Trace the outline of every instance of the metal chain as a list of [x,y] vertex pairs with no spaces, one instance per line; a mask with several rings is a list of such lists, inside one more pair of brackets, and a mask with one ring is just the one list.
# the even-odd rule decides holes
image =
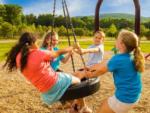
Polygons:
[[52,34],[54,30],[55,24],[55,12],[56,4],[56,0],[54,0],[53,11],[53,18],[52,23],[51,34],[50,45],[52,48]]
[[[73,26],[72,21],[70,17],[67,5],[66,0],[64,0],[64,3],[67,14],[68,20],[70,24],[70,26],[72,30],[74,38],[74,42],[77,43],[77,41],[75,31]],[[81,59],[85,69],[85,67],[86,67],[84,59],[82,55],[80,54]]]
[[[69,33],[68,27],[69,29],[69,27],[66,14],[65,7],[64,0],[62,0],[63,11],[66,25],[67,34],[68,42],[69,46],[71,46],[71,43]],[[71,54],[72,67],[74,72],[75,72],[75,67],[73,57]]]

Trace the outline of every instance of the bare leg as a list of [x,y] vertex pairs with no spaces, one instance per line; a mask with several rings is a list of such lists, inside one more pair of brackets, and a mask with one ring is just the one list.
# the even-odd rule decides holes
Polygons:
[[108,100],[107,99],[105,100],[104,101],[101,106],[97,111],[97,113],[116,113],[112,111],[108,104]]
[[148,59],[148,58],[150,55],[150,53],[144,57],[146,58],[144,59]]
[[77,76],[72,76],[72,84],[76,84],[80,83],[80,78],[76,77]]
[[92,113],[92,110],[86,106],[84,98],[79,98],[81,99],[76,99],[72,105],[72,108],[70,109],[70,113]]

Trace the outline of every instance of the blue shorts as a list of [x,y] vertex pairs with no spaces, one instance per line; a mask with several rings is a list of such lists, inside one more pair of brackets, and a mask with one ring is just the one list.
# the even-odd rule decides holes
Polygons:
[[63,95],[69,86],[71,85],[72,81],[72,75],[66,74],[68,73],[61,72],[59,73],[58,74],[58,80],[56,84],[49,90],[46,92],[41,94],[41,97],[44,102],[44,103],[48,104],[48,105],[60,100],[60,99]]

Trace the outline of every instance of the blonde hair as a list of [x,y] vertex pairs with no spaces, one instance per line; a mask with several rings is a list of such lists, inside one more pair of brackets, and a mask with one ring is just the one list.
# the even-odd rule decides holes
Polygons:
[[53,35],[54,36],[58,39],[58,35],[57,32],[52,31],[54,32],[49,31],[45,34],[44,35],[41,47],[47,48],[49,44],[45,41],[49,38],[51,39]]
[[133,51],[134,53],[134,57],[135,67],[137,71],[142,72],[143,72],[145,67],[144,63],[145,63],[144,57],[139,46],[139,40],[138,36],[134,33],[130,31],[126,30],[121,30],[119,33],[118,38],[120,38],[122,42],[123,42],[126,48],[126,50],[129,54],[130,53]]
[[105,33],[102,31],[96,31],[94,35],[100,35],[100,37],[105,38]]

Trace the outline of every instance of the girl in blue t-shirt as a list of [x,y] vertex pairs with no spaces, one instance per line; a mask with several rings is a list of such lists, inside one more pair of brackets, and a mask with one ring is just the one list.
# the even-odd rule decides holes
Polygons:
[[[97,113],[126,113],[137,103],[140,98],[141,92],[142,91],[141,74],[144,70],[144,58],[141,52],[140,48],[138,44],[139,44],[138,36],[134,33],[126,30],[122,30],[119,34],[116,42],[116,46],[119,51],[119,53],[114,56],[106,63],[102,62],[104,63],[97,64],[89,68],[89,70],[87,76],[90,77],[95,77],[103,74],[109,71],[113,73],[113,77],[115,86],[115,91],[114,95],[106,99],[100,108]],[[133,51],[133,55],[132,57],[132,53]]]
[[[41,48],[43,50],[50,49],[48,50],[58,51],[59,49],[57,46],[58,42],[59,42],[58,38],[58,34],[55,32],[48,32],[44,37],[44,39],[42,43]],[[72,54],[72,51],[70,52],[66,55],[61,55],[58,57],[54,59],[53,60],[51,63],[52,68],[56,71],[62,71],[58,68],[60,68],[60,62],[65,63],[67,62]]]

